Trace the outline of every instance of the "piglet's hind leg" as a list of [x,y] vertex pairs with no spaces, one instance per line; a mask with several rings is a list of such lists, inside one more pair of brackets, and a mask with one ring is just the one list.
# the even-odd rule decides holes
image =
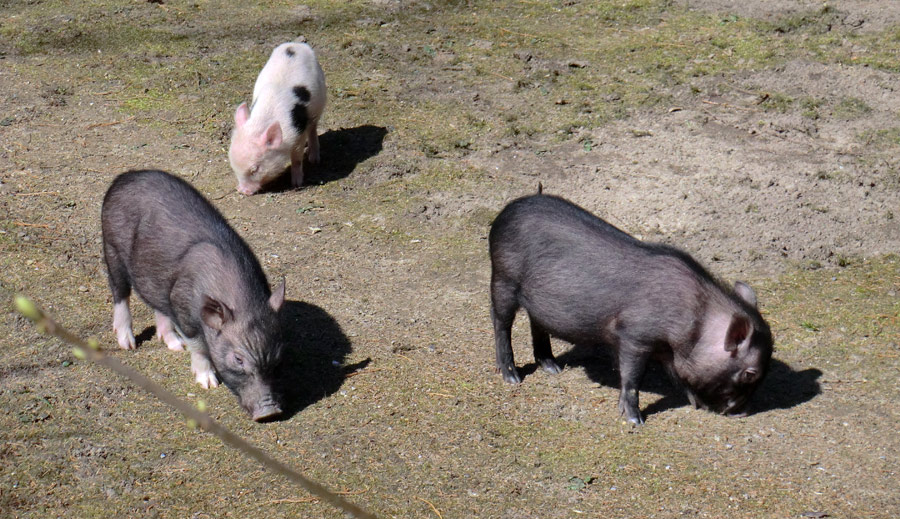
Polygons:
[[311,164],[318,164],[320,160],[319,141],[317,131],[317,121],[312,121],[307,131],[308,133],[308,158]]
[[173,351],[184,351],[184,345],[178,336],[175,330],[171,319],[159,312],[155,312],[156,325],[157,331],[157,337],[163,340],[167,347]]
[[298,187],[302,186],[304,178],[303,166],[304,156],[304,152],[306,141],[305,137],[302,137],[293,149],[291,153],[291,186]]
[[636,342],[623,340],[619,352],[620,386],[619,411],[631,425],[642,425],[644,422],[639,409],[639,390],[649,356],[639,348]]
[[136,340],[132,328],[132,320],[129,307],[129,299],[125,298],[115,303],[114,308],[113,329],[116,334],[118,344],[122,349],[130,350],[136,348]]

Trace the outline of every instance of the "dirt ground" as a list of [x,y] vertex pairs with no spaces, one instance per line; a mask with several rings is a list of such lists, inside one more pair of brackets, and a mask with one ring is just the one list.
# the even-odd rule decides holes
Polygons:
[[[381,517],[451,518],[698,517],[896,517],[900,511],[900,405],[900,88],[900,4],[870,1],[663,1],[433,2],[378,0],[335,3],[100,0],[75,4],[28,0],[0,2],[0,297],[26,294],[78,335],[98,337],[111,354],[191,401],[204,400],[215,418],[271,454]],[[750,281],[776,337],[776,358],[748,416],[736,420],[693,409],[657,366],[648,373],[640,396],[647,424],[637,430],[621,423],[616,408],[618,376],[605,352],[553,341],[564,371],[555,377],[536,370],[530,351],[527,316],[518,317],[512,338],[524,384],[508,386],[495,371],[489,313],[487,235],[492,218],[513,198],[535,192],[540,181],[546,192],[569,198],[635,236],[681,246],[723,279]],[[126,381],[74,357],[69,349],[8,309],[0,321],[0,517],[341,517],[339,513],[186,423],[179,415]],[[284,321],[293,336],[289,369],[297,384],[284,421],[252,423],[225,388],[205,391],[191,381],[188,356],[169,352],[153,335],[151,310],[133,300],[137,351],[116,350],[99,234],[100,201],[114,175],[133,168],[159,168],[181,175],[207,195],[255,250],[271,281],[285,276],[289,301]],[[322,164],[307,167],[307,186],[292,190],[285,181],[252,198],[237,194],[226,156],[234,108],[250,96],[254,79],[273,47],[302,36],[316,49],[328,82],[329,103],[320,126]]]

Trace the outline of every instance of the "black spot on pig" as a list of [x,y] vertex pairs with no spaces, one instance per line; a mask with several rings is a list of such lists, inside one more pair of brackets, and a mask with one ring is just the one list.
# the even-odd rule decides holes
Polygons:
[[291,116],[292,124],[298,133],[304,132],[307,126],[309,119],[308,113],[306,105],[307,105],[311,97],[309,90],[303,86],[294,86],[293,91],[294,95],[297,97],[298,101],[293,107],[291,111]]
[[294,105],[291,111],[291,116],[292,124],[298,133],[304,132],[308,123],[308,113],[305,105],[298,103]]
[[296,86],[293,88],[293,92],[300,102],[305,104],[309,102],[311,95],[308,89],[304,86]]
[[293,57],[295,54],[294,50],[292,48],[288,47],[286,50],[286,53],[288,57]]

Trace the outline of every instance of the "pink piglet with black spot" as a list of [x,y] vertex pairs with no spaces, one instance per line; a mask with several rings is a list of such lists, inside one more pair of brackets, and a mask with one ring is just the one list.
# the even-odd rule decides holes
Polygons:
[[252,195],[281,175],[290,161],[291,183],[295,188],[301,186],[304,178],[303,167],[304,152],[308,145],[308,160],[315,165],[320,159],[317,126],[326,104],[326,88],[324,74],[311,47],[305,43],[289,42],[276,47],[256,80],[251,106],[241,102],[234,115],[235,126],[229,151],[229,162],[238,180],[237,190],[246,195]]

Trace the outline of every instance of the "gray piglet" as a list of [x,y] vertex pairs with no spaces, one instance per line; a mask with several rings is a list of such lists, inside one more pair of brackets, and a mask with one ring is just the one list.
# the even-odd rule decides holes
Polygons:
[[511,328],[517,308],[523,307],[529,315],[535,361],[546,371],[557,374],[560,370],[551,352],[550,335],[578,344],[610,346],[617,355],[621,380],[619,410],[633,424],[644,423],[639,410],[638,392],[648,359],[656,357],[684,389],[693,405],[728,414],[739,414],[764,376],[773,351],[773,341],[769,326],[759,314],[755,292],[747,285],[738,281],[733,288],[721,284],[685,252],[668,246],[642,242],[562,198],[538,194],[513,201],[496,217],[488,237],[492,264],[491,293],[497,367],[506,381],[517,383],[521,380],[516,370],[510,340]]
[[114,179],[103,201],[101,216],[104,255],[114,304],[113,326],[119,346],[125,349],[136,348],[128,302],[132,288],[155,312],[157,333],[171,350],[183,350],[186,345],[191,354],[191,370],[204,388],[215,387],[221,379],[255,421],[263,421],[281,414],[280,400],[273,386],[284,350],[278,313],[285,301],[284,280],[272,293],[260,264],[249,247],[210,203],[188,183],[163,171],[144,170],[126,172]]

